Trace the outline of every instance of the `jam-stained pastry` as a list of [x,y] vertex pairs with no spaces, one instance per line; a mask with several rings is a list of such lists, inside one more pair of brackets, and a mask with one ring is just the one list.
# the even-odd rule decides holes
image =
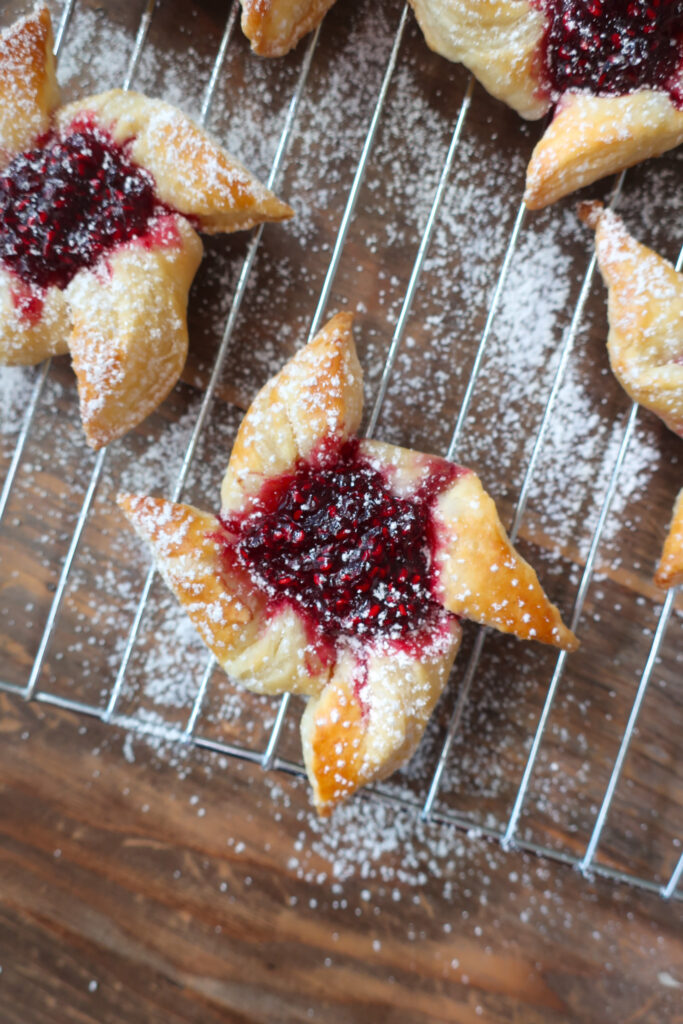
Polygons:
[[666,589],[683,584],[683,488],[678,495],[674,507],[672,519],[655,575],[655,582],[659,587]]
[[528,208],[538,209],[598,179],[677,146],[683,139],[683,7],[679,0],[599,0],[594,4],[584,0],[410,0],[430,48],[450,59],[465,64],[492,94],[510,105],[526,118],[539,118],[554,107],[554,117],[533,152],[527,172],[525,199]]
[[683,277],[669,262],[631,237],[619,216],[599,203],[584,203],[579,206],[579,216],[595,230],[597,260],[608,291],[609,330],[607,344],[611,367],[617,378],[631,398],[657,414],[672,431],[683,437]]
[[88,443],[98,449],[143,420],[169,393],[183,369],[188,343],[186,312],[189,289],[203,252],[197,231],[228,232],[290,217],[292,211],[176,108],[133,92],[112,91],[59,107],[48,8],[41,6],[0,34],[0,364],[30,364],[70,350],[77,377],[82,420]]
[[251,43],[252,50],[259,55],[270,57],[283,56],[296,46],[300,39],[318,25],[335,0],[241,0],[242,6],[241,28]]
[[261,390],[240,426],[221,489],[222,510],[218,516],[153,497],[121,495],[118,501],[138,533],[151,544],[158,566],[218,662],[234,680],[257,693],[297,692],[310,698],[301,724],[304,759],[318,809],[324,814],[359,787],[388,775],[413,754],[446,681],[461,639],[461,616],[509,633],[572,649],[577,642],[545,595],[533,570],[511,546],[491,500],[474,473],[440,458],[357,437],[362,411],[362,376],[353,341],[351,315],[339,314]]

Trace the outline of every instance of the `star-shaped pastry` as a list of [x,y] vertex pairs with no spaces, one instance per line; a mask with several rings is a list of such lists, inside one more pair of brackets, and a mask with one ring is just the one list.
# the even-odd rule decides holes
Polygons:
[[335,0],[241,0],[242,8],[241,26],[244,33],[251,42],[252,50],[260,56],[277,57],[285,55],[297,44],[302,37],[318,25]]
[[510,545],[493,503],[475,474],[443,459],[357,436],[362,416],[362,376],[353,341],[351,315],[339,314],[261,390],[241,424],[223,481],[219,516],[154,497],[122,495],[118,501],[138,533],[151,544],[158,566],[214,656],[233,680],[258,693],[296,693],[310,697],[301,725],[304,759],[318,809],[324,814],[359,787],[388,775],[412,755],[447,679],[461,639],[461,618],[572,650],[577,642],[545,595],[533,570]]
[[186,311],[189,288],[203,252],[198,232],[230,232],[290,217],[293,212],[178,109],[134,92],[111,91],[59,107],[50,16],[46,6],[38,6],[31,14],[0,34],[0,364],[34,364],[49,356],[70,352],[78,382],[82,421],[89,444],[98,449],[140,422],[163,400],[179,378],[188,351]]
[[509,104],[525,118],[537,119],[553,108],[553,118],[533,152],[527,171],[525,202],[530,209],[541,208],[590,183],[678,145],[683,139],[683,7],[679,0],[595,0],[410,0],[429,46],[448,59],[465,64],[491,94]]

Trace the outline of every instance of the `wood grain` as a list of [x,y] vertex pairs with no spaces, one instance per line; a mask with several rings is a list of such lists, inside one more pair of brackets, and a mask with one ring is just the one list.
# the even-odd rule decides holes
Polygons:
[[[95,721],[4,698],[0,704],[0,1020],[9,1024],[143,1022],[461,1022],[679,1024],[683,967],[679,907],[624,887],[589,883],[573,872],[432,826],[386,820],[386,835],[401,837],[392,850],[360,855],[356,873],[342,883],[334,879],[334,844],[345,842],[342,824],[333,822],[327,842],[311,821],[304,784],[197,751],[153,750]],[[182,497],[211,510],[241,415],[260,386],[305,339],[320,295],[402,9],[395,0],[339,0],[325,20],[298,109],[278,191],[297,211],[296,222],[265,229]],[[646,412],[640,414],[578,629],[583,648],[566,662],[520,823],[522,838],[580,857],[591,834],[663,602],[651,579],[681,475],[681,443]],[[525,165],[539,132],[476,87],[378,423],[379,439],[444,455],[463,401],[523,188]],[[212,370],[252,236],[209,239],[190,302],[191,353],[181,383],[152,418],[110,449],[37,686],[103,708],[111,692],[148,564],[148,554],[131,535],[114,503],[118,489],[170,495]],[[430,53],[411,17],[406,30],[326,310],[355,309],[369,417],[467,83],[467,73]],[[571,198],[524,220],[455,459],[474,466],[510,525],[592,250]],[[565,615],[570,615],[630,405],[607,367],[605,289],[594,281],[571,349],[520,530],[520,547]],[[73,373],[65,357],[51,365],[0,533],[0,679],[26,685],[95,460],[81,436]],[[556,663],[552,650],[489,636],[445,773],[437,806],[497,828],[507,821]],[[683,819],[681,624],[683,596],[678,596],[598,853],[600,862],[663,884],[680,856]],[[209,118],[211,131],[265,179],[305,60],[305,43],[283,61],[257,61],[237,31],[228,47]],[[184,729],[207,661],[204,650],[156,580],[117,710],[140,721]],[[224,0],[165,0],[156,6],[134,86],[199,112],[227,16]],[[121,85],[145,0],[78,0],[59,63],[66,98]],[[681,243],[679,208],[683,148],[628,172],[621,207],[632,233],[673,260]],[[263,751],[278,704],[239,691],[214,671],[198,727],[201,735]],[[423,800],[477,635],[468,624],[454,674],[414,761],[388,785],[390,794]],[[300,702],[292,702],[279,753],[298,763]],[[10,465],[21,409],[0,439],[0,478]],[[3,23],[26,11],[25,0],[9,0],[0,12]],[[375,804],[361,802],[354,828],[365,814],[381,835]],[[605,198],[611,183],[603,182],[590,195]],[[426,866],[418,882],[412,859]],[[24,396],[36,373],[25,371]]]
[[[400,1024],[423,1022],[562,1024],[600,1021],[680,1023],[680,991],[661,982],[683,979],[683,948],[679,906],[603,882],[592,887],[570,870],[516,854],[504,855],[483,841],[472,840],[466,862],[416,887],[356,878],[336,885],[318,858],[319,882],[306,880],[292,867],[301,835],[307,833],[308,796],[303,786],[285,781],[286,803],[278,802],[279,820],[274,825],[272,796],[260,770],[196,759],[187,778],[139,744],[133,765],[122,758],[120,733],[65,713],[3,697],[0,755],[0,1014],[8,1024],[150,1022],[330,1022],[334,1024],[380,1020]],[[205,814],[197,816],[197,792]],[[444,882],[453,883],[444,899]]]

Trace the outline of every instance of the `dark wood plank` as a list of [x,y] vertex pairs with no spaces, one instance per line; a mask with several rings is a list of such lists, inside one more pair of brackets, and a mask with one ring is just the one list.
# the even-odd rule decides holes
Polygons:
[[360,829],[363,815],[326,825],[331,856],[324,858],[304,785],[284,782],[275,800],[262,771],[194,753],[180,769],[138,743],[133,764],[121,757],[121,733],[65,713],[4,697],[0,702],[2,741],[0,748],[0,1018],[8,1024],[150,1022],[167,1020],[173,1024],[325,1021],[334,1024],[380,1020],[400,1024],[425,1024],[523,1021],[528,1024],[612,1021],[672,1024],[680,1019],[680,985],[683,981],[683,941],[680,905],[603,882],[592,886],[569,869],[517,854],[503,854],[497,846],[433,826],[421,838],[409,827],[404,837],[412,856],[426,856],[424,882],[405,864],[408,881],[398,879],[403,852],[391,848],[377,854],[371,879],[360,877],[368,850],[359,848],[359,871],[339,883],[332,875],[335,844],[349,856],[344,828]]

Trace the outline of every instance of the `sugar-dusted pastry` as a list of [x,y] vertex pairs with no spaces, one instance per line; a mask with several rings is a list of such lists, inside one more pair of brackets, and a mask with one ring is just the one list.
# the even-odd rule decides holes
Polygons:
[[98,449],[143,420],[167,395],[180,375],[188,351],[186,311],[189,289],[203,252],[197,231],[228,232],[290,217],[292,211],[182,113],[167,104],[132,92],[112,91],[61,107],[55,75],[50,17],[46,7],[41,6],[0,34],[0,364],[33,364],[51,355],[70,352],[77,377],[82,419],[88,443]]
[[666,589],[683,584],[683,488],[678,495],[674,507],[672,519],[655,575],[655,582],[659,587]]
[[222,510],[218,516],[159,498],[123,494],[118,501],[138,533],[151,544],[158,566],[218,662],[234,680],[257,693],[298,693],[310,698],[301,724],[304,759],[318,809],[324,814],[359,787],[388,775],[413,754],[446,681],[460,642],[462,617],[511,633],[572,650],[577,642],[545,595],[535,573],[510,544],[492,502],[475,474],[443,459],[357,437],[362,411],[362,376],[353,341],[351,315],[339,314],[261,390],[240,426],[221,489]]
[[538,209],[598,179],[670,149],[683,141],[683,6],[679,0],[596,0],[410,0],[429,46],[447,58],[464,63],[493,95],[506,102],[526,118],[539,118],[554,107],[553,118],[533,152],[527,172],[525,199],[528,208]]
[[595,230],[597,260],[608,291],[609,330],[607,343],[611,367],[617,378],[632,399],[657,414],[672,431],[683,437],[683,276],[667,261],[631,237],[619,216],[599,203],[582,203],[579,208],[580,217]]
[[241,26],[243,31],[251,43],[252,50],[261,56],[274,57],[282,56],[291,50],[302,37],[318,25],[335,0],[241,0],[242,6]]

